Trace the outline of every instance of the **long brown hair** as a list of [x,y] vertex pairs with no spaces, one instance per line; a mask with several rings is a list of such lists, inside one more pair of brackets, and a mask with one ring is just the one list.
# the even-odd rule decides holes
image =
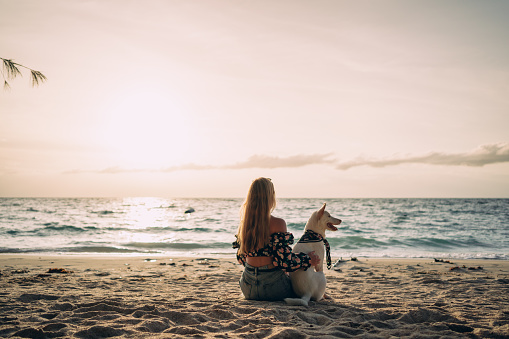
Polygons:
[[269,240],[270,232],[269,225],[271,214],[276,206],[276,198],[273,184],[270,179],[261,177],[253,181],[249,189],[246,199],[241,208],[241,219],[237,236],[240,246],[239,252],[244,254],[261,248],[265,246]]

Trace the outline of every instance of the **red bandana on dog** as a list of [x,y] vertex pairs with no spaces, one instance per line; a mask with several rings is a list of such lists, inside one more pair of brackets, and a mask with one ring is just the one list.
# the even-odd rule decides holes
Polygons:
[[307,230],[298,242],[301,243],[306,243],[319,242],[323,241],[324,244],[326,249],[326,259],[327,267],[330,271],[331,265],[330,246],[327,240],[324,238],[319,234],[311,230]]

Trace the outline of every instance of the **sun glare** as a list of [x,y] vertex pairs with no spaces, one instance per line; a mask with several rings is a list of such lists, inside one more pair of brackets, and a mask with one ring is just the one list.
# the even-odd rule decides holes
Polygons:
[[152,89],[142,90],[137,89],[123,92],[110,102],[105,113],[106,117],[102,131],[102,145],[111,155],[110,159],[114,166],[137,169],[155,168],[174,165],[181,162],[191,144],[189,122],[178,103],[170,94],[159,92]]

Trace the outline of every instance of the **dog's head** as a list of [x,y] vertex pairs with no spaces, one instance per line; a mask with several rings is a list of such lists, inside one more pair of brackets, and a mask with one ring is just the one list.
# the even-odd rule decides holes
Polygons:
[[332,217],[329,212],[325,211],[326,204],[324,203],[322,207],[317,211],[313,213],[306,226],[306,228],[314,231],[324,236],[326,230],[336,231],[339,229],[334,225],[339,225],[342,220]]

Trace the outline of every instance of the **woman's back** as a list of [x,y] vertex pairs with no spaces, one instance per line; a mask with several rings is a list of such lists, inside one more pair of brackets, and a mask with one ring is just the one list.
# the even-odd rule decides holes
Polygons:
[[[269,223],[270,234],[282,232],[287,232],[287,228],[286,223],[283,219],[271,216]],[[264,256],[262,257],[247,257],[246,260],[248,264],[255,267],[259,267],[267,265],[272,266],[273,257]]]

